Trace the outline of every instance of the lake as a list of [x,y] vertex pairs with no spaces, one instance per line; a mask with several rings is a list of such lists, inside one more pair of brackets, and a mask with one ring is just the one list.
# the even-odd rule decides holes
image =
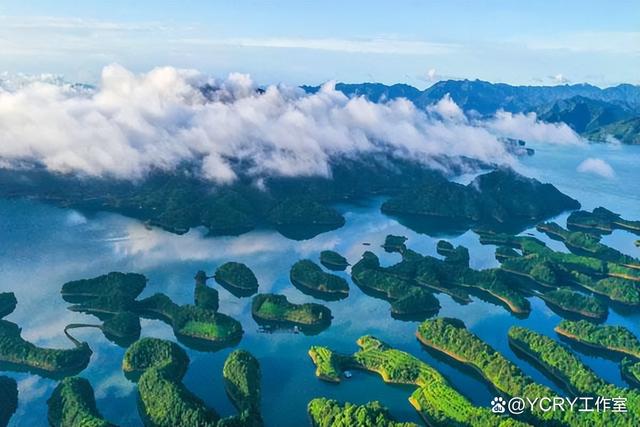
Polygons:
[[[423,254],[435,254],[435,244],[441,237],[470,248],[472,268],[486,268],[498,265],[493,256],[495,246],[482,246],[472,231],[456,236],[433,237],[417,233],[379,212],[383,199],[375,198],[357,205],[338,205],[346,217],[346,226],[305,241],[292,241],[271,230],[258,230],[235,237],[206,237],[204,229],[195,229],[180,237],[158,229],[147,229],[139,222],[116,214],[100,213],[87,216],[74,210],[62,209],[27,200],[0,200],[0,291],[14,291],[19,302],[16,311],[6,318],[23,327],[23,337],[41,346],[71,347],[62,330],[69,323],[98,323],[94,317],[69,311],[60,294],[61,285],[70,280],[92,277],[112,271],[144,273],[150,280],[142,296],[163,292],[180,304],[193,302],[194,274],[198,269],[212,274],[220,264],[232,260],[246,263],[256,273],[262,292],[283,293],[294,303],[315,301],[291,285],[288,268],[301,257],[318,261],[320,250],[335,249],[354,264],[366,249],[375,252],[386,266],[401,260],[399,254],[388,254],[380,246],[388,233],[408,236],[407,246]],[[330,307],[334,317],[331,327],[314,337],[290,332],[262,333],[251,316],[251,298],[237,298],[210,280],[220,293],[220,311],[240,320],[246,333],[237,348],[249,349],[260,361],[263,378],[262,414],[268,426],[308,426],[307,403],[314,397],[327,397],[358,403],[379,399],[398,420],[421,422],[407,400],[414,387],[386,385],[378,375],[357,372],[339,385],[319,381],[307,352],[311,345],[325,345],[344,353],[356,351],[356,338],[369,333],[397,348],[408,351],[438,369],[454,386],[477,405],[488,406],[493,394],[488,386],[473,374],[424,350],[414,336],[418,323],[392,319],[387,302],[363,294],[343,272],[350,284],[350,297],[336,302],[317,301]],[[602,205],[630,219],[640,219],[640,147],[604,145],[566,146],[535,144],[536,155],[521,159],[520,172],[557,186],[562,191],[580,201],[586,210]],[[444,294],[437,295],[442,307],[438,315],[461,318],[470,329],[537,380],[562,394],[561,389],[526,361],[517,357],[507,344],[507,329],[519,324],[556,338],[553,328],[562,319],[537,298],[531,298],[532,312],[526,319],[517,319],[501,306],[476,298],[469,305],[460,305]],[[107,420],[123,426],[142,426],[137,410],[135,385],[125,378],[120,367],[124,350],[107,340],[100,331],[88,328],[74,331],[74,336],[89,343],[94,352],[89,367],[81,373],[94,387],[98,407]],[[184,384],[223,416],[236,413],[225,393],[222,378],[222,364],[232,348],[210,353],[186,349],[192,360]],[[19,384],[19,407],[10,425],[46,426],[46,401],[55,386],[55,381],[28,374],[8,372]],[[606,380],[623,386],[617,362],[578,351],[580,358]],[[588,157],[602,158],[616,171],[613,179],[577,172],[576,167]],[[640,251],[634,244],[637,236],[617,230],[602,241],[630,255],[640,256]],[[606,324],[624,325],[640,335],[640,313],[619,313],[611,309]],[[142,335],[175,340],[171,328],[158,320],[142,320]],[[551,241],[534,230],[528,230],[558,250],[566,250],[560,242]],[[554,219],[564,227],[567,213]]]

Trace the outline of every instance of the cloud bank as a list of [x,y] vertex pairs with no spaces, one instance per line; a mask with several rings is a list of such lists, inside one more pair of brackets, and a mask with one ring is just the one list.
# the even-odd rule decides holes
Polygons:
[[37,81],[9,90],[0,90],[0,165],[13,167],[37,162],[52,171],[96,176],[132,179],[142,178],[152,169],[169,170],[187,162],[196,163],[202,176],[221,183],[234,181],[239,172],[234,165],[243,163],[243,172],[256,177],[273,176],[330,175],[332,159],[384,152],[402,158],[410,158],[435,166],[434,159],[444,156],[456,158],[462,156],[499,164],[515,164],[514,160],[500,140],[505,136],[536,141],[574,143],[580,140],[567,126],[539,123],[534,115],[501,113],[486,122],[469,122],[456,104],[447,96],[428,110],[420,110],[407,100],[400,99],[384,103],[372,103],[360,97],[348,98],[328,82],[316,94],[307,94],[297,87],[271,86],[260,90],[247,75],[233,74],[222,80],[215,80],[192,70],[181,70],[169,67],[157,68],[145,74],[135,74],[118,65],[103,68],[100,84],[95,89]]
[[578,165],[577,171],[583,173],[589,173],[610,179],[615,177],[615,173],[613,169],[607,162],[602,159],[598,158],[588,158]]

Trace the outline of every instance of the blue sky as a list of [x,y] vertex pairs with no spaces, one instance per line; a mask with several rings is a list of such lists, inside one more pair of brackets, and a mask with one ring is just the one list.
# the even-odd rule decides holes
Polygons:
[[214,75],[224,75],[235,71],[249,73],[260,83],[316,84],[328,80],[355,82],[376,81],[387,83],[403,82],[424,88],[439,79],[454,78],[480,79],[518,84],[549,84],[585,82],[606,86],[623,82],[640,84],[640,2],[636,1],[372,1],[175,1],[59,1],[0,1],[0,72],[49,73],[61,74],[72,80],[96,82],[103,66],[115,62],[135,71],[145,71],[160,65],[193,68]]

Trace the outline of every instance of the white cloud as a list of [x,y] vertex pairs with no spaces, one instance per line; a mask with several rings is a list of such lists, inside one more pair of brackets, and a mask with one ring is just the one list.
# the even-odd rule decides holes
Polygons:
[[554,83],[559,84],[563,84],[568,83],[571,81],[570,80],[560,73],[557,74],[549,77]]
[[176,44],[219,46],[274,48],[303,49],[354,53],[409,55],[433,55],[446,54],[459,50],[460,46],[456,44],[432,42],[419,40],[412,40],[384,37],[379,37],[356,39],[322,38],[293,38],[289,37],[277,38],[262,37],[258,38],[248,38],[219,38],[215,39],[201,38],[190,38],[173,40]]
[[578,53],[604,53],[637,55],[640,51],[640,32],[608,31],[589,31],[587,32],[579,32],[560,34],[554,34],[553,37],[538,37],[530,39],[518,38],[516,41],[524,42],[527,48],[535,50],[561,50]]
[[494,117],[486,122],[485,126],[492,131],[509,138],[520,139],[531,142],[562,144],[584,144],[584,141],[569,126],[564,123],[548,123],[538,121],[535,113],[524,114],[520,113],[516,114],[499,110]]
[[[399,157],[413,158],[430,165],[435,156],[468,156],[493,163],[513,163],[512,159],[494,134],[479,126],[443,121],[428,112],[418,110],[411,102],[403,99],[378,104],[359,98],[349,99],[330,84],[325,84],[317,94],[309,95],[297,88],[271,85],[261,94],[247,75],[233,74],[224,80],[212,80],[192,70],[180,70],[169,67],[157,68],[145,74],[136,75],[116,64],[104,68],[100,85],[92,92],[78,91],[67,85],[35,82],[11,91],[0,91],[0,160],[4,163],[40,162],[52,171],[77,172],[89,175],[140,178],[152,168],[171,169],[184,162],[200,162],[202,175],[219,182],[229,182],[238,176],[229,159],[249,161],[252,165],[248,172],[257,177],[267,175],[329,175],[331,159],[360,153],[389,152]],[[438,114],[460,117],[459,109],[449,97],[438,104]],[[205,97],[200,89],[205,83],[219,88]]]
[[435,68],[432,68],[427,71],[427,80],[433,82],[437,80],[438,80],[438,76],[437,71]]
[[615,177],[615,173],[612,167],[607,162],[602,159],[598,158],[588,158],[577,166],[577,171],[583,173],[588,173],[600,176],[606,178],[610,179]]
[[436,103],[427,107],[427,110],[432,113],[435,113],[443,119],[448,120],[460,121],[462,122],[466,120],[465,115],[463,111],[452,99],[449,93],[447,93]]

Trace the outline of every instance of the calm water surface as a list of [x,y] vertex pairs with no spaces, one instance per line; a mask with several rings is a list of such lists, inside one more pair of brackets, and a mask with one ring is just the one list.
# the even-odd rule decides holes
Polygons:
[[[138,222],[118,215],[103,213],[87,217],[78,212],[22,200],[0,200],[0,291],[15,291],[19,307],[7,318],[23,327],[23,336],[41,346],[70,347],[62,329],[70,322],[96,323],[94,317],[68,311],[58,291],[66,281],[99,275],[111,271],[143,272],[150,280],[143,296],[163,291],[179,303],[193,302],[193,274],[199,269],[212,273],[219,264],[231,260],[247,263],[258,276],[261,291],[282,293],[295,303],[314,301],[288,283],[289,266],[301,258],[318,259],[320,250],[333,249],[345,255],[354,264],[365,250],[375,251],[386,265],[399,261],[398,254],[387,254],[379,247],[388,233],[409,236],[408,246],[424,254],[435,254],[436,238],[414,232],[378,212],[382,199],[375,199],[358,206],[339,206],[347,219],[345,227],[305,241],[291,241],[272,231],[256,231],[237,237],[207,238],[199,228],[179,237],[160,230],[148,230]],[[414,387],[385,385],[379,376],[356,372],[352,378],[338,385],[318,381],[306,350],[312,345],[326,345],[344,353],[357,350],[355,340],[365,334],[373,334],[395,347],[412,353],[441,371],[456,388],[478,405],[488,405],[493,392],[470,372],[424,350],[413,337],[418,323],[393,320],[389,314],[389,303],[365,295],[352,283],[349,298],[336,302],[321,302],[329,306],[335,316],[331,327],[315,337],[289,333],[261,334],[250,313],[250,298],[236,298],[220,287],[220,310],[240,320],[246,333],[238,347],[250,350],[260,361],[263,374],[263,415],[268,426],[307,426],[306,404],[313,398],[322,396],[359,403],[379,399],[400,420],[421,422],[407,400]],[[522,160],[520,171],[556,185],[560,190],[579,200],[587,210],[602,205],[631,218],[640,218],[640,147],[587,146],[582,148],[535,145],[536,155]],[[517,323],[554,337],[553,328],[561,319],[540,300],[532,297],[532,312],[527,319],[517,319],[500,306],[475,298],[471,304],[461,306],[448,297],[438,294],[442,307],[439,315],[462,318],[469,328],[537,380],[563,393],[553,382],[509,350],[506,331]],[[81,375],[89,379],[95,389],[98,407],[106,418],[122,426],[140,426],[134,384],[125,379],[120,366],[124,350],[105,339],[98,330],[78,330],[74,335],[89,342],[94,352],[90,365]],[[223,389],[221,366],[232,348],[209,354],[187,349],[192,361],[184,383],[223,416],[236,413]],[[24,373],[6,373],[18,380],[20,405],[11,422],[15,426],[46,426],[46,401],[56,382]],[[492,246],[481,246],[473,231],[446,237],[454,243],[469,246],[473,268],[496,267]],[[604,379],[624,386],[616,362],[579,351],[578,355]],[[588,157],[603,158],[617,173],[613,179],[575,172],[578,165]],[[603,241],[630,255],[640,256],[634,242],[638,237],[617,230]],[[640,336],[640,314],[619,313],[611,309],[607,323],[627,326]],[[159,321],[143,320],[142,335],[174,339],[171,329]],[[565,250],[561,244],[542,237],[554,249]],[[555,219],[563,225],[567,214]]]

